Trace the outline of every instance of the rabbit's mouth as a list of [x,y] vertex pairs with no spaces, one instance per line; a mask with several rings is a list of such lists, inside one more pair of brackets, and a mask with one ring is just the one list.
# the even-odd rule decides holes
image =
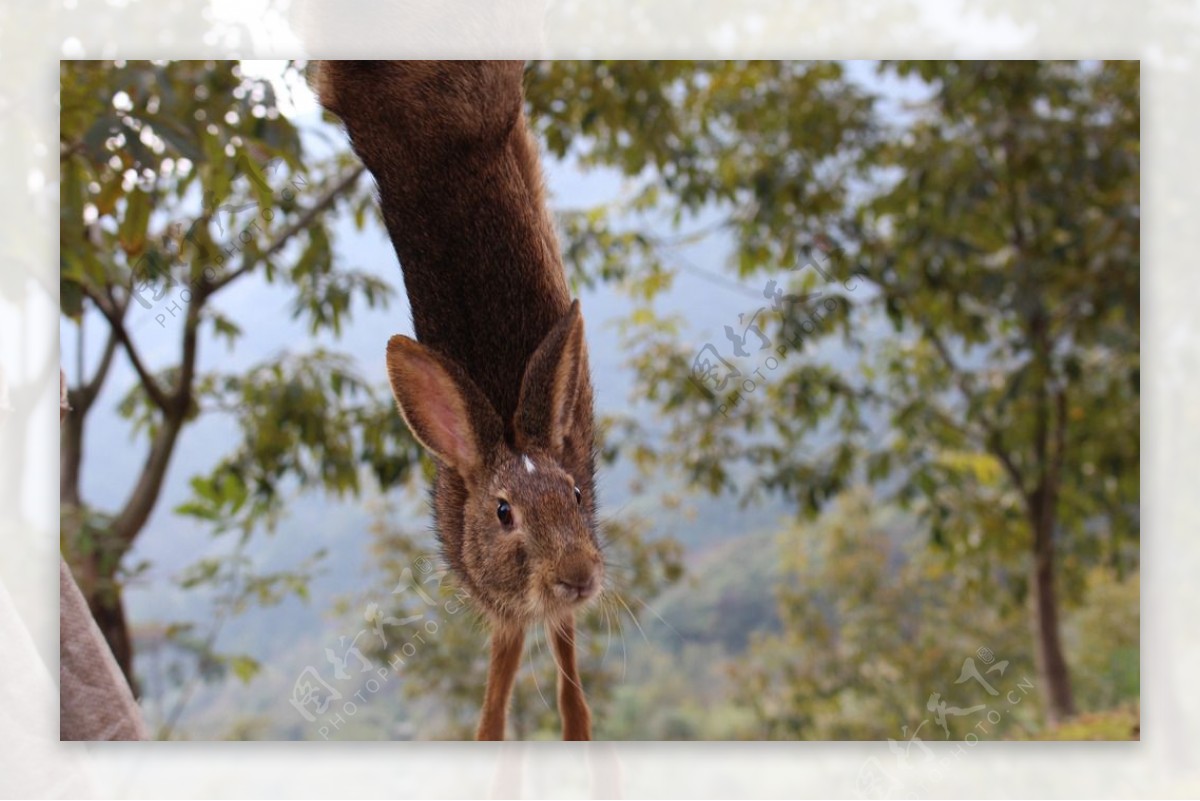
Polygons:
[[584,569],[565,570],[547,578],[543,586],[541,606],[544,614],[554,615],[568,612],[584,604],[598,596],[602,590],[603,567],[589,567]]
[[600,585],[599,577],[594,574],[581,581],[560,579],[553,584],[551,591],[555,598],[569,604],[579,604],[591,599],[599,593]]

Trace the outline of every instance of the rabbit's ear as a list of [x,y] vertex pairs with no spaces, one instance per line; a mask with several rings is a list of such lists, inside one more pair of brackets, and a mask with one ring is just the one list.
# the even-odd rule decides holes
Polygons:
[[389,340],[387,350],[387,371],[392,390],[400,411],[412,433],[438,460],[455,469],[464,477],[482,464],[487,450],[503,438],[503,428],[500,419],[484,395],[457,364],[406,336],[396,335]]
[[515,429],[521,441],[545,448],[556,454],[561,453],[563,442],[571,427],[586,360],[586,346],[579,301],[575,300],[564,318],[551,329],[532,356],[524,375],[516,414]]

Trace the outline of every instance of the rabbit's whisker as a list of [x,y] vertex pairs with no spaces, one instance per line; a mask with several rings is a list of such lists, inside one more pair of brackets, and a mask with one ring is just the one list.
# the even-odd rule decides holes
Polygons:
[[640,624],[636,616],[621,596],[620,594],[614,591],[613,594],[619,603],[624,607],[630,618],[643,636],[644,641],[649,643],[649,639]]
[[650,605],[640,598],[634,597],[634,601],[642,606],[652,614],[677,637],[682,640],[683,636]]
[[[539,697],[547,709],[552,708],[547,700],[541,689],[536,670],[534,668],[534,659],[526,660],[526,667],[532,678]],[[533,640],[534,647],[540,656],[541,650],[537,629],[535,626]],[[548,652],[551,649],[547,648]]]
[[606,605],[602,604],[599,608],[603,614],[606,626],[606,639],[605,648],[600,660],[602,665],[607,660],[607,656],[611,645],[612,637],[612,623],[609,611]]
[[[564,670],[562,665],[553,649],[550,649],[559,678],[565,681],[577,689],[582,693],[582,688],[576,680],[572,679],[568,672]],[[552,626],[556,627],[553,633],[563,638],[567,636],[567,631],[565,621],[556,620],[552,622],[548,620],[546,623],[547,629],[547,638],[549,639],[552,635],[549,629]]]

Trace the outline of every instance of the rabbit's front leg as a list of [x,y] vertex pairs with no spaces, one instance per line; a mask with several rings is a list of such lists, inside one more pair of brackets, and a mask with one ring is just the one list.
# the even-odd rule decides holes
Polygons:
[[511,627],[495,625],[492,632],[491,649],[487,685],[482,715],[476,734],[476,740],[503,740],[505,735],[506,713],[522,654],[524,635],[524,629],[518,626]]
[[560,713],[564,740],[591,740],[591,716],[582,688],[577,665],[575,642],[575,621],[572,613],[559,622],[550,624],[552,646],[558,669],[558,705]]

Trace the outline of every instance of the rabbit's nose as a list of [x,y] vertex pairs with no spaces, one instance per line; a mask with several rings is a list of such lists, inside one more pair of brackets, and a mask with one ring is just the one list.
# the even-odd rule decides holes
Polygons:
[[556,581],[555,590],[564,600],[573,601],[580,601],[585,600],[595,595],[599,588],[599,580],[598,571],[591,565],[581,562],[577,562],[559,571]]

